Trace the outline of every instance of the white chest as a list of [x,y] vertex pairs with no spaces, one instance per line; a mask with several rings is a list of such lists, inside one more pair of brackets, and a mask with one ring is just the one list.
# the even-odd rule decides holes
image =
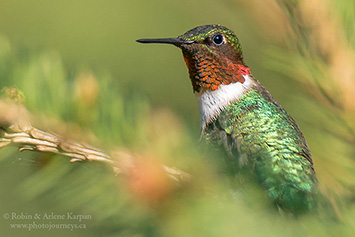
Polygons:
[[200,123],[202,131],[208,123],[215,119],[224,108],[230,104],[234,102],[247,91],[255,84],[254,80],[248,75],[245,76],[243,76],[245,79],[244,83],[238,82],[226,85],[220,85],[217,90],[211,91],[210,90],[200,91],[199,93],[195,93],[197,99],[200,112]]

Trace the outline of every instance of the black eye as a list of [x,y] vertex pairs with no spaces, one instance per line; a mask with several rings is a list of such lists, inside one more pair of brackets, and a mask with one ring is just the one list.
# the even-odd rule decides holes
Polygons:
[[214,44],[217,45],[221,45],[222,44],[224,40],[222,35],[219,34],[212,37],[214,38],[212,39]]

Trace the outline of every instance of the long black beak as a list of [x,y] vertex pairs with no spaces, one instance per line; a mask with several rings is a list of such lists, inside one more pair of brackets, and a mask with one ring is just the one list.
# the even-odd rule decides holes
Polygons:
[[178,47],[181,47],[181,45],[186,44],[191,44],[195,42],[193,41],[186,41],[176,38],[161,38],[159,39],[142,39],[136,40],[137,42],[142,43],[157,43],[168,44],[172,44]]

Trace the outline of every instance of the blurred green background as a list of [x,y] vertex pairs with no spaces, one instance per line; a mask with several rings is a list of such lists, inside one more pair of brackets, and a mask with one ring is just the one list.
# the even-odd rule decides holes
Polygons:
[[263,38],[258,35],[254,20],[243,7],[228,2],[200,1],[100,1],[78,1],[1,1],[2,13],[0,17],[0,25],[2,33],[15,45],[29,49],[53,49],[60,53],[66,67],[70,70],[83,66],[109,70],[113,76],[123,88],[130,86],[136,90],[149,96],[155,104],[174,107],[184,114],[193,114],[194,120],[198,120],[197,104],[193,103],[194,97],[188,77],[187,70],[180,51],[176,48],[167,46],[146,46],[137,44],[134,40],[145,37],[172,37],[177,36],[198,25],[211,24],[224,24],[237,32],[245,48],[245,57],[254,70],[254,74],[261,73],[258,57],[265,43]]
[[[167,191],[170,195],[163,203],[151,205],[149,194],[139,194],[131,190],[131,180],[115,176],[109,167],[93,163],[70,164],[64,157],[28,152],[18,153],[15,148],[0,149],[1,215],[24,212],[30,215],[47,213],[62,214],[73,213],[90,215],[93,219],[84,221],[88,228],[77,230],[11,229],[10,223],[33,223],[29,220],[0,219],[0,229],[8,236],[68,235],[157,236],[235,236],[236,232],[243,236],[333,236],[350,236],[354,229],[354,164],[355,150],[354,55],[355,41],[353,23],[355,19],[355,3],[351,0],[334,1],[257,0],[189,1],[143,1],[139,0],[123,1],[106,0],[102,1],[82,0],[72,1],[18,0],[8,1],[0,0],[0,87],[15,86],[25,94],[25,106],[37,116],[33,124],[39,128],[58,131],[76,139],[90,142],[107,150],[126,149],[140,154],[149,161],[165,163],[191,173],[198,180],[190,187]],[[223,167],[216,154],[199,145],[199,114],[181,52],[175,47],[163,45],[144,45],[134,42],[138,38],[171,37],[180,35],[192,28],[207,24],[219,24],[227,26],[237,34],[243,47],[245,61],[257,78],[298,122],[309,143],[322,191],[331,201],[341,218],[341,223],[327,220],[311,215],[296,219],[284,217],[271,209],[262,192],[253,183],[245,182],[246,196],[238,198],[228,194],[230,188],[223,173]]]

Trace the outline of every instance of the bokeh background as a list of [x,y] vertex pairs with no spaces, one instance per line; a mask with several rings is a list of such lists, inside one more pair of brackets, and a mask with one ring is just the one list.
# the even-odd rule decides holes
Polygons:
[[[10,1],[0,0],[0,88],[14,86],[22,92],[25,98],[23,103],[34,116],[32,124],[42,129],[58,132],[65,136],[92,144],[108,151],[125,150],[139,155],[138,172],[133,175],[115,176],[110,167],[92,162],[70,164],[66,157],[30,152],[18,152],[15,148],[7,147],[0,149],[0,215],[0,229],[7,236],[60,236],[64,235],[73,236],[182,236],[350,236],[354,234],[355,218],[354,200],[355,114],[355,2],[351,0],[277,0],[168,1],[164,0],[148,1],[79,0],[75,1],[16,0]],[[194,27],[207,24],[222,24],[233,30],[238,36],[243,48],[245,62],[251,69],[253,74],[287,110],[299,124],[309,144],[320,183],[320,189],[331,205],[331,211],[324,209],[321,215],[313,213],[296,218],[281,215],[273,209],[259,188],[246,180],[242,188],[246,194],[241,197],[230,192],[230,184],[225,175],[221,155],[199,144],[199,113],[188,77],[187,69],[179,49],[166,45],[144,45],[134,42],[138,38],[175,37]],[[10,228],[12,223],[31,224],[34,220],[12,218],[12,213],[34,216],[36,214],[89,215],[91,219],[80,221],[66,218],[64,222],[86,224],[86,228],[73,230],[19,229]],[[194,178],[193,184],[177,187],[164,179],[156,167],[160,162],[189,172]],[[62,223],[62,220],[41,220],[37,223]]]

